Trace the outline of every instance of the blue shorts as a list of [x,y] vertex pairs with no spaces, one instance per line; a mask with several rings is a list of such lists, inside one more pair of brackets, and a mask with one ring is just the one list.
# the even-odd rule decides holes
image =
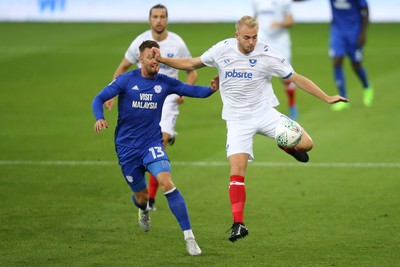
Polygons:
[[332,58],[340,57],[349,56],[352,62],[361,62],[363,58],[363,49],[357,43],[358,34],[356,35],[347,33],[341,33],[336,31],[331,33],[330,37],[329,46],[329,56]]
[[171,172],[171,166],[167,155],[161,143],[148,147],[144,150],[121,146],[116,146],[117,155],[121,169],[126,181],[130,187],[133,192],[138,192],[144,190],[147,186],[145,175],[146,170],[155,176],[156,176],[161,172]]

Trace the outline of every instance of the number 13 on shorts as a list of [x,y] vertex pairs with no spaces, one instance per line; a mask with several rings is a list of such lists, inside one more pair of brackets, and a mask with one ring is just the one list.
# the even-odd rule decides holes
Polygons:
[[159,146],[157,146],[149,148],[149,150],[151,153],[153,157],[153,159],[163,158],[165,155],[165,151],[164,153],[163,147]]

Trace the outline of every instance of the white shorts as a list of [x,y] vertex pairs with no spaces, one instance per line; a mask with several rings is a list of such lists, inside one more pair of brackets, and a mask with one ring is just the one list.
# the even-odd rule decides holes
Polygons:
[[288,118],[271,106],[263,116],[259,116],[258,118],[253,118],[249,120],[231,121],[226,121],[227,129],[227,133],[226,152],[228,157],[234,154],[245,153],[249,155],[249,160],[254,160],[253,149],[253,139],[256,134],[258,134],[274,139],[275,135],[275,129],[277,124],[282,117]]
[[176,100],[178,96],[179,95],[172,94],[174,95],[170,95],[165,99],[162,111],[162,114],[159,126],[160,125],[162,132],[168,133],[171,137],[175,136],[176,134],[175,129],[177,118],[179,114],[178,104]]

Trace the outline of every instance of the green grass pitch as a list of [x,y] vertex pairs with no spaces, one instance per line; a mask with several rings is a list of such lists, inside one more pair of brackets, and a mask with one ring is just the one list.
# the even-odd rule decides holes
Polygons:
[[[399,138],[400,134],[399,100],[400,52],[399,24],[370,24],[364,63],[377,94],[371,109],[362,106],[362,90],[347,61],[345,66],[351,109],[341,112],[333,112],[328,105],[300,90],[297,94],[300,116],[299,121],[314,139],[315,147],[310,153],[311,162],[307,164],[298,163],[278,149],[273,141],[259,136],[255,138],[255,161],[249,165],[246,178],[247,196],[245,219],[250,235],[234,244],[229,242],[227,230],[232,224],[228,193],[229,169],[225,155],[225,125],[221,118],[221,101],[218,94],[204,100],[187,98],[178,120],[176,144],[167,150],[172,161],[174,181],[186,199],[194,232],[204,255],[191,258],[186,251],[182,234],[160,190],[157,199],[158,211],[152,213],[153,227],[149,233],[142,232],[137,223],[137,212],[130,200],[130,191],[119,170],[113,146],[113,133],[116,121],[116,110],[105,111],[111,127],[97,136],[93,131],[94,120],[91,110],[91,99],[109,82],[126,49],[135,36],[148,28],[148,24],[92,23],[0,23],[0,123],[0,184],[0,265],[5,266],[361,266],[400,266],[400,260],[400,174]],[[297,72],[310,78],[330,94],[336,94],[332,76],[331,62],[327,55],[328,24],[297,24],[291,30],[293,42],[293,66]],[[179,33],[186,41],[194,57],[198,56],[217,41],[234,35],[234,23],[201,24],[170,24],[169,30]],[[212,68],[199,69],[198,84],[206,85],[217,72]],[[278,80],[274,80],[275,91],[281,102],[280,111],[287,113],[285,94]]]

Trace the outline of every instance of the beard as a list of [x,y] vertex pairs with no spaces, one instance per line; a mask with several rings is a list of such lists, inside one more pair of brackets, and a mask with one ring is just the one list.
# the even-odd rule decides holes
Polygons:
[[154,31],[158,34],[160,35],[161,34],[164,32],[165,32],[165,27],[161,28],[154,28]]

